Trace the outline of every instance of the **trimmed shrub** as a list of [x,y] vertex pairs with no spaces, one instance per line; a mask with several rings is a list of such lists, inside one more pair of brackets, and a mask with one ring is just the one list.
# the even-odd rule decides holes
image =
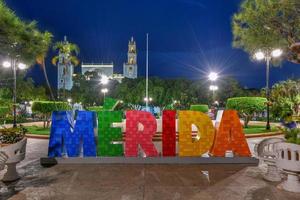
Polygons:
[[91,106],[93,107],[88,107],[87,110],[92,111],[98,112],[103,110],[103,107],[101,106]]
[[190,110],[196,111],[200,111],[204,113],[206,113],[210,110],[209,109],[208,105],[202,104],[203,105],[199,104],[201,105],[192,105],[190,106]]
[[43,115],[44,123],[44,127],[46,127],[46,122],[48,122],[47,125],[48,128],[49,124],[49,119],[53,111],[59,111],[70,110],[71,108],[67,102],[63,102],[45,101],[34,101],[32,105],[32,111],[40,114]]
[[244,119],[244,123],[245,127],[248,127],[248,124],[251,119],[252,119],[254,114],[257,113],[263,112],[266,109],[267,99],[262,97],[237,97],[235,98],[229,98],[227,101],[226,105],[226,109],[228,109],[237,110],[242,118]]

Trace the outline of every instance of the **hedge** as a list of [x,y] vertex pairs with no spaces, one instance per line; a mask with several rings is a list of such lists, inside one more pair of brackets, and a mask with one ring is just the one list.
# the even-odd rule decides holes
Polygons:
[[99,112],[103,110],[103,107],[101,106],[91,106],[93,107],[88,107],[87,110],[92,111]]
[[32,111],[35,112],[43,114],[50,114],[54,111],[70,110],[71,108],[67,102],[62,102],[44,101],[34,101],[32,105]]
[[209,109],[208,105],[204,104],[199,104],[201,105],[192,105],[190,106],[190,110],[196,111],[200,111],[204,113],[206,113],[210,110]]

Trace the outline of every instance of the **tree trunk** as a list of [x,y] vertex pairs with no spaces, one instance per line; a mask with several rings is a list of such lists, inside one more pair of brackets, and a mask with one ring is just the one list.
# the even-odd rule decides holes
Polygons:
[[46,82],[47,85],[51,96],[51,98],[54,102],[55,100],[54,95],[51,87],[49,81],[47,74],[45,63],[45,59],[43,59],[42,64],[43,71]]
[[244,115],[244,127],[247,128],[248,128],[248,125],[250,121],[253,117],[253,115]]

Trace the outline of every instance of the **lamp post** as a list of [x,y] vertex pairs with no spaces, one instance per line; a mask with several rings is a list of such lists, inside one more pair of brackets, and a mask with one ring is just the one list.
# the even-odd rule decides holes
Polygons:
[[108,91],[108,89],[107,88],[103,88],[101,91],[104,95],[104,102],[105,100],[105,96]]
[[209,90],[211,90],[213,95],[212,98],[213,98],[213,102],[215,102],[215,96],[214,98],[215,94],[215,90],[216,92],[218,90],[218,86],[214,85],[210,85]]
[[267,120],[266,129],[269,130],[270,130],[270,107],[269,103],[270,97],[269,80],[270,66],[272,58],[277,58],[281,56],[283,52],[281,49],[275,49],[273,50],[269,50],[265,52],[264,52],[260,50],[254,54],[254,58],[259,61],[261,60],[265,60],[266,62],[266,88],[267,106]]
[[27,68],[27,66],[23,63],[16,63],[18,62],[14,59],[12,59],[11,62],[7,61],[4,61],[2,65],[3,65],[4,68],[8,68],[12,67],[13,73],[13,126],[14,128],[17,127],[16,114],[16,90],[17,82],[16,78],[17,72],[17,68],[21,70],[23,70]]
[[153,99],[150,97],[145,97],[144,100],[146,103],[146,111],[149,111],[149,103],[152,102]]
[[211,84],[209,88],[212,92],[213,94],[212,99],[214,103],[215,100],[215,96],[214,98],[215,94],[215,91],[218,90],[218,86],[214,85],[214,84],[217,80],[219,77],[218,73],[214,72],[210,72],[208,76],[208,78],[211,82]]

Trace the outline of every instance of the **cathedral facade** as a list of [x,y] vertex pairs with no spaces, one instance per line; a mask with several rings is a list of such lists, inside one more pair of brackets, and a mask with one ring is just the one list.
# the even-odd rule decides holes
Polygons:
[[[138,74],[137,56],[137,52],[136,43],[133,37],[132,37],[128,44],[127,61],[127,62],[123,64],[123,74],[118,74],[114,73],[114,64],[112,63],[93,63],[87,64],[89,63],[81,63],[81,73],[84,75],[87,71],[91,72],[93,71],[97,71],[100,76],[103,75],[107,76],[109,79],[113,79],[119,81],[117,82],[122,82],[122,79],[125,78],[136,79]],[[67,90],[71,90],[73,86],[73,75],[74,71],[73,66],[65,66],[64,62],[63,62],[65,54],[64,56],[61,52],[59,55],[57,85],[57,89],[61,89],[65,88]]]

